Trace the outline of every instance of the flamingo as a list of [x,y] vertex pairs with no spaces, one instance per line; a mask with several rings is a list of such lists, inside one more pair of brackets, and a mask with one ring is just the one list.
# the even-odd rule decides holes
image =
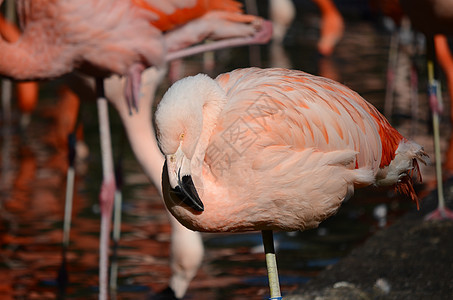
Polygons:
[[[251,37],[261,29],[260,18],[242,14],[240,4],[234,0],[187,1],[175,0],[165,2],[154,0],[105,0],[97,1],[87,0],[74,2],[68,1],[35,1],[17,0],[18,12],[23,29],[23,36],[15,43],[10,43],[0,40],[0,48],[4,54],[0,59],[0,74],[19,80],[44,79],[60,76],[77,68],[98,77],[113,73],[127,76],[129,80],[125,92],[132,106],[137,106],[134,100],[139,98],[140,74],[147,66],[164,66],[166,58],[173,59],[181,54],[174,53],[168,58],[168,53],[185,48],[206,38],[221,39],[228,37]],[[178,27],[178,32],[183,32],[181,25],[196,20],[217,19],[216,23],[211,22],[211,27],[200,29],[202,23],[188,28],[194,32],[186,31],[184,35],[178,35],[176,40],[171,33],[164,38],[163,33]],[[251,40],[242,41],[238,44],[248,44]],[[200,48],[188,51],[201,52]]]
[[392,186],[418,203],[411,175],[418,172],[418,162],[426,163],[427,156],[422,147],[399,134],[377,110],[356,93],[335,81],[294,70],[246,68],[219,75],[215,80],[203,74],[185,78],[175,83],[164,95],[155,114],[159,144],[166,159],[162,177],[162,186],[165,203],[170,212],[185,226],[193,230],[209,232],[263,231],[269,273],[272,299],[279,297],[278,279],[274,276],[276,265],[273,261],[272,243],[267,241],[273,230],[294,231],[317,227],[319,223],[336,212],[343,201],[352,196],[355,188],[371,185]]
[[[445,204],[442,182],[442,172],[440,146],[439,117],[442,111],[442,106],[440,94],[440,84],[436,73],[434,64],[435,58],[435,53],[437,53],[441,66],[445,69],[449,83],[452,83],[452,74],[450,69],[453,67],[453,60],[444,36],[453,34],[453,0],[413,0],[415,1],[400,0],[403,11],[407,14],[415,28],[425,34],[427,38],[427,60],[429,95],[430,104],[432,112],[435,150],[436,160],[436,172],[438,195],[438,207],[425,218],[428,219],[442,219],[444,218],[453,219],[453,211],[447,208]],[[450,89],[450,100],[453,104],[453,94],[451,86]]]
[[[321,34],[317,44],[317,48],[319,53],[325,56],[330,56],[333,52],[336,45],[343,36],[344,28],[344,23],[343,18],[332,0],[311,0],[319,7],[321,14]],[[273,41],[277,44],[281,44],[288,29],[294,19],[296,14],[295,10],[295,6],[292,0],[270,0],[270,17],[274,24],[273,28],[274,30]]]
[[[127,76],[124,90],[130,113],[133,106],[138,111],[138,104],[141,74],[145,68],[151,66],[164,67],[166,62],[176,58],[209,50],[253,43],[266,43],[270,35],[269,24],[259,18],[241,13],[240,4],[233,0],[188,1],[126,0],[76,1],[17,1],[20,20],[24,30],[20,39],[15,43],[10,43],[0,40],[0,49],[3,54],[0,58],[0,74],[20,80],[52,78],[69,72],[77,68],[99,78],[107,76],[113,73]],[[103,182],[100,195],[101,207],[100,288],[100,299],[107,298],[107,247],[109,240],[110,219],[115,185],[112,156],[108,131],[107,103],[103,93],[102,81],[98,79],[97,84],[99,93],[98,108],[100,122],[101,150],[103,158]],[[223,40],[205,46],[186,47],[207,38]]]

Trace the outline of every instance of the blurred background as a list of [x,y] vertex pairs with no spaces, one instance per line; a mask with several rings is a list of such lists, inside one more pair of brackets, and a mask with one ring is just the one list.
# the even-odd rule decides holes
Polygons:
[[[102,178],[96,105],[94,94],[82,86],[75,75],[71,74],[58,79],[39,83],[39,102],[33,107],[19,107],[15,92],[9,107],[4,105],[1,112],[0,161],[0,299],[94,299],[98,297],[98,250],[100,219],[98,193]],[[275,41],[267,45],[235,48],[214,52],[213,65],[205,55],[197,55],[171,64],[170,74],[160,86],[156,98],[160,98],[174,79],[203,72],[213,76],[238,68],[251,66],[292,68],[334,79],[353,89],[378,108],[401,133],[421,144],[434,161],[431,124],[427,96],[424,37],[407,26],[398,24],[381,10],[377,0],[338,0],[334,1],[344,20],[344,34],[330,55],[320,55],[317,44],[320,37],[321,12],[311,0],[293,0],[296,12],[281,42]],[[113,297],[120,299],[146,299],[151,293],[166,288],[170,274],[169,259],[170,225],[161,199],[135,159],[122,128],[121,122],[115,110],[110,108],[112,140],[115,161],[122,166],[122,190],[123,194],[121,238],[112,261],[117,273],[117,290]],[[321,224],[319,228],[305,232],[275,233],[278,263],[282,289],[286,294],[299,288],[321,271],[335,263],[375,232],[390,224],[404,213],[415,208],[415,204],[391,191],[383,191],[372,188],[357,191],[354,197],[342,205],[338,213]],[[206,249],[202,266],[190,286],[186,299],[267,299],[268,284],[260,233],[240,234],[202,234]],[[77,136],[78,156],[75,163],[75,192],[70,242],[64,263],[61,243],[63,222],[66,170],[68,165],[66,136],[75,124],[79,124]],[[434,164],[422,168],[423,184],[416,187],[421,198],[435,187]],[[446,99],[441,122],[441,138],[442,154],[447,150],[450,131],[449,103]],[[63,263],[67,266],[68,281],[64,290],[59,286],[58,275]],[[269,1],[257,1],[258,14],[269,19]],[[400,43],[395,46],[395,35]]]

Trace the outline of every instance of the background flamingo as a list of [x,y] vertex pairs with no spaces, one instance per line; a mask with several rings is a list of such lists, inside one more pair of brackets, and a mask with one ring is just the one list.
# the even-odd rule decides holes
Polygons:
[[[320,36],[317,45],[318,52],[323,55],[329,56],[333,53],[335,46],[340,40],[343,35],[344,29],[344,21],[333,1],[329,0],[312,0],[318,7],[321,13]],[[270,17],[274,24],[274,30],[273,41],[278,44],[282,43],[287,31],[296,15],[295,6],[292,0],[271,0],[269,4],[270,6]]]
[[[268,69],[248,68],[220,75],[214,80],[203,74],[177,81],[165,94],[156,112],[156,122],[159,132],[159,143],[167,159],[163,171],[163,190],[165,203],[172,214],[184,225],[193,230],[212,232],[262,230],[267,252],[272,257],[272,246],[266,246],[269,230],[303,230],[315,227],[322,221],[336,212],[343,201],[351,197],[355,188],[371,185],[394,186],[417,202],[417,197],[413,189],[411,175],[419,170],[417,161],[425,162],[427,157],[422,147],[403,138],[376,109],[354,92],[333,81],[301,72],[284,69]],[[270,274],[271,297],[277,299],[280,295],[277,279]],[[267,269],[276,269],[275,264],[271,262]]]
[[[434,141],[436,153],[436,171],[438,195],[438,208],[428,215],[427,219],[449,218],[453,220],[453,212],[446,207],[444,197],[442,181],[442,171],[439,135],[439,118],[442,111],[442,107],[440,90],[441,90],[437,72],[435,69],[435,52],[438,52],[442,67],[447,70],[453,67],[453,63],[445,38],[437,35],[444,34],[453,34],[453,2],[449,0],[421,0],[411,1],[401,0],[400,2],[404,11],[409,17],[414,27],[424,33],[427,39],[427,61],[428,81],[429,99],[432,112],[433,121]],[[447,71],[448,82],[451,83],[451,72]],[[453,94],[450,93],[450,101],[453,102]]]

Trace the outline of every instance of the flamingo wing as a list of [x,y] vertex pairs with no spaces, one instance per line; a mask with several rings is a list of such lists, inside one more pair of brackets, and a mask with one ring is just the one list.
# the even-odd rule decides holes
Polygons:
[[[279,211],[287,211],[289,215],[273,220],[270,212],[266,222],[282,228],[289,224],[301,224],[300,228],[311,228],[335,212],[344,200],[353,194],[354,188],[373,184],[383,160],[389,151],[381,140],[381,127],[388,129],[385,119],[355,92],[334,81],[300,72],[277,69],[260,70],[253,68],[238,70],[220,76],[216,79],[226,92],[228,101],[220,115],[206,151],[205,164],[217,185],[223,185],[233,199],[242,198],[247,204],[254,203],[257,210],[272,212],[272,207],[277,206]],[[396,135],[391,146],[397,147],[402,137],[393,129],[386,135]],[[295,215],[296,210],[304,213]]]
[[[229,101],[219,119],[216,131],[210,141],[229,143],[233,154],[240,156],[247,151],[244,147],[262,148],[273,145],[283,145],[298,149],[312,148],[324,152],[343,150],[352,150],[358,152],[354,167],[357,168],[367,166],[375,170],[389,164],[402,137],[397,131],[393,129],[379,112],[356,93],[340,84],[325,78],[315,76],[298,71],[242,69],[223,75],[216,79],[226,91]],[[232,140],[236,138],[249,138],[249,146],[246,140]]]

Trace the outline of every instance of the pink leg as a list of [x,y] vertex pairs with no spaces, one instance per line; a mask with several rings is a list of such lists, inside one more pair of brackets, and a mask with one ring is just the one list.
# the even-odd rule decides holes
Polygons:
[[[166,57],[167,62],[175,59],[200,53],[210,51],[232,47],[255,44],[263,44],[268,42],[272,35],[272,23],[268,21],[260,19],[256,19],[256,24],[251,24],[247,25],[242,23],[237,23],[230,21],[225,21],[225,26],[230,29],[226,30],[216,30],[218,25],[218,19],[206,18],[189,23],[181,29],[170,32],[165,35],[166,44],[171,46]],[[207,38],[211,38],[217,41],[211,43],[185,48],[189,45],[197,43]],[[250,29],[245,32],[239,29]]]
[[433,211],[427,215],[425,216],[425,220],[439,220],[448,219],[453,220],[453,211],[444,206],[445,207],[441,207],[439,206]]
[[427,58],[429,86],[429,102],[432,113],[433,121],[433,130],[435,151],[436,163],[436,177],[437,181],[438,203],[438,208],[424,218],[427,220],[446,219],[453,219],[453,213],[446,207],[445,202],[442,183],[443,179],[442,174],[441,159],[440,144],[439,121],[439,117],[442,112],[442,100],[440,97],[440,90],[441,90],[439,81],[436,77],[436,73],[434,72],[435,56],[435,42],[433,37],[427,39]]
[[129,113],[132,116],[132,110],[138,111],[139,102],[140,96],[141,74],[145,69],[145,65],[137,63],[132,65],[129,69],[128,74],[126,78],[126,87],[124,91],[126,100],[128,105]]
[[99,288],[99,299],[103,300],[108,298],[108,257],[110,236],[112,211],[115,191],[115,185],[114,168],[110,133],[108,111],[108,105],[104,95],[103,80],[99,78],[96,83],[96,87],[98,91],[98,100],[97,98],[101,150],[103,173],[103,181],[99,197],[100,198],[101,218],[100,245]]

